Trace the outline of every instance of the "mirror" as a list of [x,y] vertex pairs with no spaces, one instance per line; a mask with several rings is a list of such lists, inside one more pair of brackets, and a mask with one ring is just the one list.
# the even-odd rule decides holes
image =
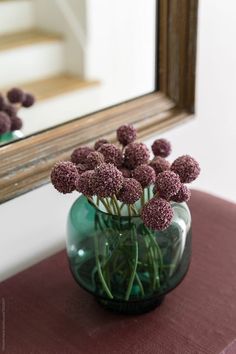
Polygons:
[[[82,116],[154,91],[155,82],[156,12],[157,0],[49,0],[8,0],[0,2],[0,145],[13,142],[56,126]],[[34,106],[32,97],[26,94],[32,94],[35,99]],[[15,118],[16,116],[22,120],[22,128],[20,121]],[[23,90],[10,90],[16,88]]]

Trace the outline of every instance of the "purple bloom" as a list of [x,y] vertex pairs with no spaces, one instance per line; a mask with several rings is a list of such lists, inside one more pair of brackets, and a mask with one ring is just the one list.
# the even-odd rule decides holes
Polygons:
[[0,134],[3,134],[10,131],[11,127],[11,121],[9,117],[6,113],[2,112],[0,112]]
[[190,183],[196,179],[200,173],[200,167],[198,163],[195,159],[188,155],[184,155],[176,159],[171,166],[171,170],[177,174],[178,174],[182,183]]
[[28,108],[34,105],[35,101],[35,97],[31,94],[30,93],[26,93],[24,96],[24,98],[22,104],[23,107]]
[[178,193],[171,198],[171,200],[179,203],[186,202],[188,202],[189,201],[191,196],[191,192],[188,188],[188,187],[183,184],[182,185]]
[[2,111],[4,109],[5,105],[5,100],[2,94],[0,94],[0,111]]
[[94,168],[102,163],[104,163],[104,157],[100,152],[96,151],[92,152],[87,156],[86,166],[87,164],[88,169],[89,169],[93,170]]
[[12,117],[11,120],[11,131],[19,130],[21,129],[23,124],[21,118],[14,116],[16,117]]
[[93,196],[93,189],[92,178],[94,174],[94,171],[90,170],[88,170],[80,175],[75,184],[76,186],[76,190],[82,193],[86,196]]
[[76,167],[72,162],[68,161],[62,161],[64,162],[60,162],[56,163],[52,170],[51,175],[51,181],[54,187],[60,192],[64,194],[69,193],[70,193],[75,190],[75,185],[76,181],[78,178],[78,172]]
[[147,163],[150,157],[150,153],[146,145],[142,143],[132,143],[128,145],[127,146],[125,150],[125,160],[124,162],[126,167],[130,169],[134,169],[135,168],[139,165]]
[[141,217],[143,221],[144,224],[149,228],[155,230],[163,230],[167,228],[171,223],[171,221],[173,217],[173,211],[171,206],[169,202],[165,200],[160,198],[155,197],[145,204],[141,212]]
[[157,191],[161,197],[167,200],[168,200],[172,197],[177,194],[181,187],[181,183],[180,179],[178,175],[171,171],[166,171],[159,174],[158,175],[156,179],[155,186],[155,191]]
[[105,139],[99,139],[99,140],[95,142],[94,147],[95,150],[97,150],[104,144],[109,144],[109,141]]
[[94,151],[94,149],[90,147],[86,146],[82,146],[74,150],[71,156],[71,161],[76,164],[82,164],[86,163],[87,159],[87,157],[90,153]]
[[171,146],[170,142],[165,139],[158,139],[154,141],[152,145],[152,149],[153,153],[155,156],[159,156],[164,158],[170,155],[171,151]]
[[130,178],[131,176],[131,171],[128,169],[124,167],[120,167],[119,170],[120,171],[121,171],[124,178]]
[[102,163],[102,164],[95,168],[94,173],[92,178],[92,182],[94,194],[99,196],[100,197],[112,197],[113,195],[118,193],[122,187],[124,178],[123,177],[121,172],[112,164],[110,164]]
[[88,170],[89,170],[86,164],[77,164],[76,167],[79,175],[80,175]]
[[139,181],[142,187],[145,188],[155,182],[156,176],[154,169],[150,166],[146,164],[142,164],[144,165],[139,165],[132,173],[132,177],[138,181]]
[[122,202],[128,204],[133,204],[141,198],[143,191],[141,184],[136,180],[132,178],[125,178],[123,184],[122,188],[120,190],[117,195],[117,199]]
[[3,109],[6,114],[11,118],[15,117],[17,115],[17,111],[15,107],[14,106],[10,104],[6,104],[4,107],[4,109]]
[[106,163],[111,163],[118,167],[122,166],[123,162],[123,156],[121,150],[113,144],[103,144],[99,149],[98,151],[104,156],[104,159]]
[[17,88],[13,88],[7,92],[7,97],[10,103],[16,104],[17,103],[22,103],[24,99],[24,93],[21,89]]
[[128,125],[123,125],[117,129],[117,138],[120,143],[124,146],[125,146],[135,141],[137,134],[137,132],[135,128],[131,125],[127,124]]
[[168,161],[161,157],[155,157],[150,163],[150,165],[154,170],[157,176],[160,173],[170,169],[170,163]]

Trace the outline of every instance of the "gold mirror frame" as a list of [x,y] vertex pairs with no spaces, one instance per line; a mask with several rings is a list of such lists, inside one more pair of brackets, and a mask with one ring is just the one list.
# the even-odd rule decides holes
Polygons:
[[195,87],[196,47],[198,0],[159,0],[157,12],[158,13],[157,30],[156,91],[152,93],[69,122],[0,148],[0,203],[4,202],[45,184],[49,181],[50,170],[56,161],[68,159],[72,150],[79,145],[89,144],[104,136],[112,141],[115,136],[115,131],[121,124],[131,123],[137,128],[140,138],[146,138],[190,118],[194,111]]

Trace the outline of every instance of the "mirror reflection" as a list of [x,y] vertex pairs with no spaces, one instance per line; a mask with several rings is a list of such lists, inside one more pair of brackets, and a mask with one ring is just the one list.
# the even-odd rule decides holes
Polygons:
[[59,124],[150,92],[154,90],[155,56],[156,0],[49,0],[6,0],[0,2],[0,146],[8,143],[53,127]]

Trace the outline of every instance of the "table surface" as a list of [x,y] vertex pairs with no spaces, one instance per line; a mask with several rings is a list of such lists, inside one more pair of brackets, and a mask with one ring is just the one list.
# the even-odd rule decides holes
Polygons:
[[193,255],[189,273],[180,286],[168,295],[161,306],[148,314],[137,316],[127,316],[110,313],[99,306],[94,299],[75,283],[69,271],[66,256],[64,251],[36,265],[0,284],[0,291],[2,302],[1,343],[5,353],[16,354],[72,354],[76,353],[111,354],[127,353],[144,354],[221,354],[236,354],[236,205],[201,192],[194,191],[190,204],[193,221]]

